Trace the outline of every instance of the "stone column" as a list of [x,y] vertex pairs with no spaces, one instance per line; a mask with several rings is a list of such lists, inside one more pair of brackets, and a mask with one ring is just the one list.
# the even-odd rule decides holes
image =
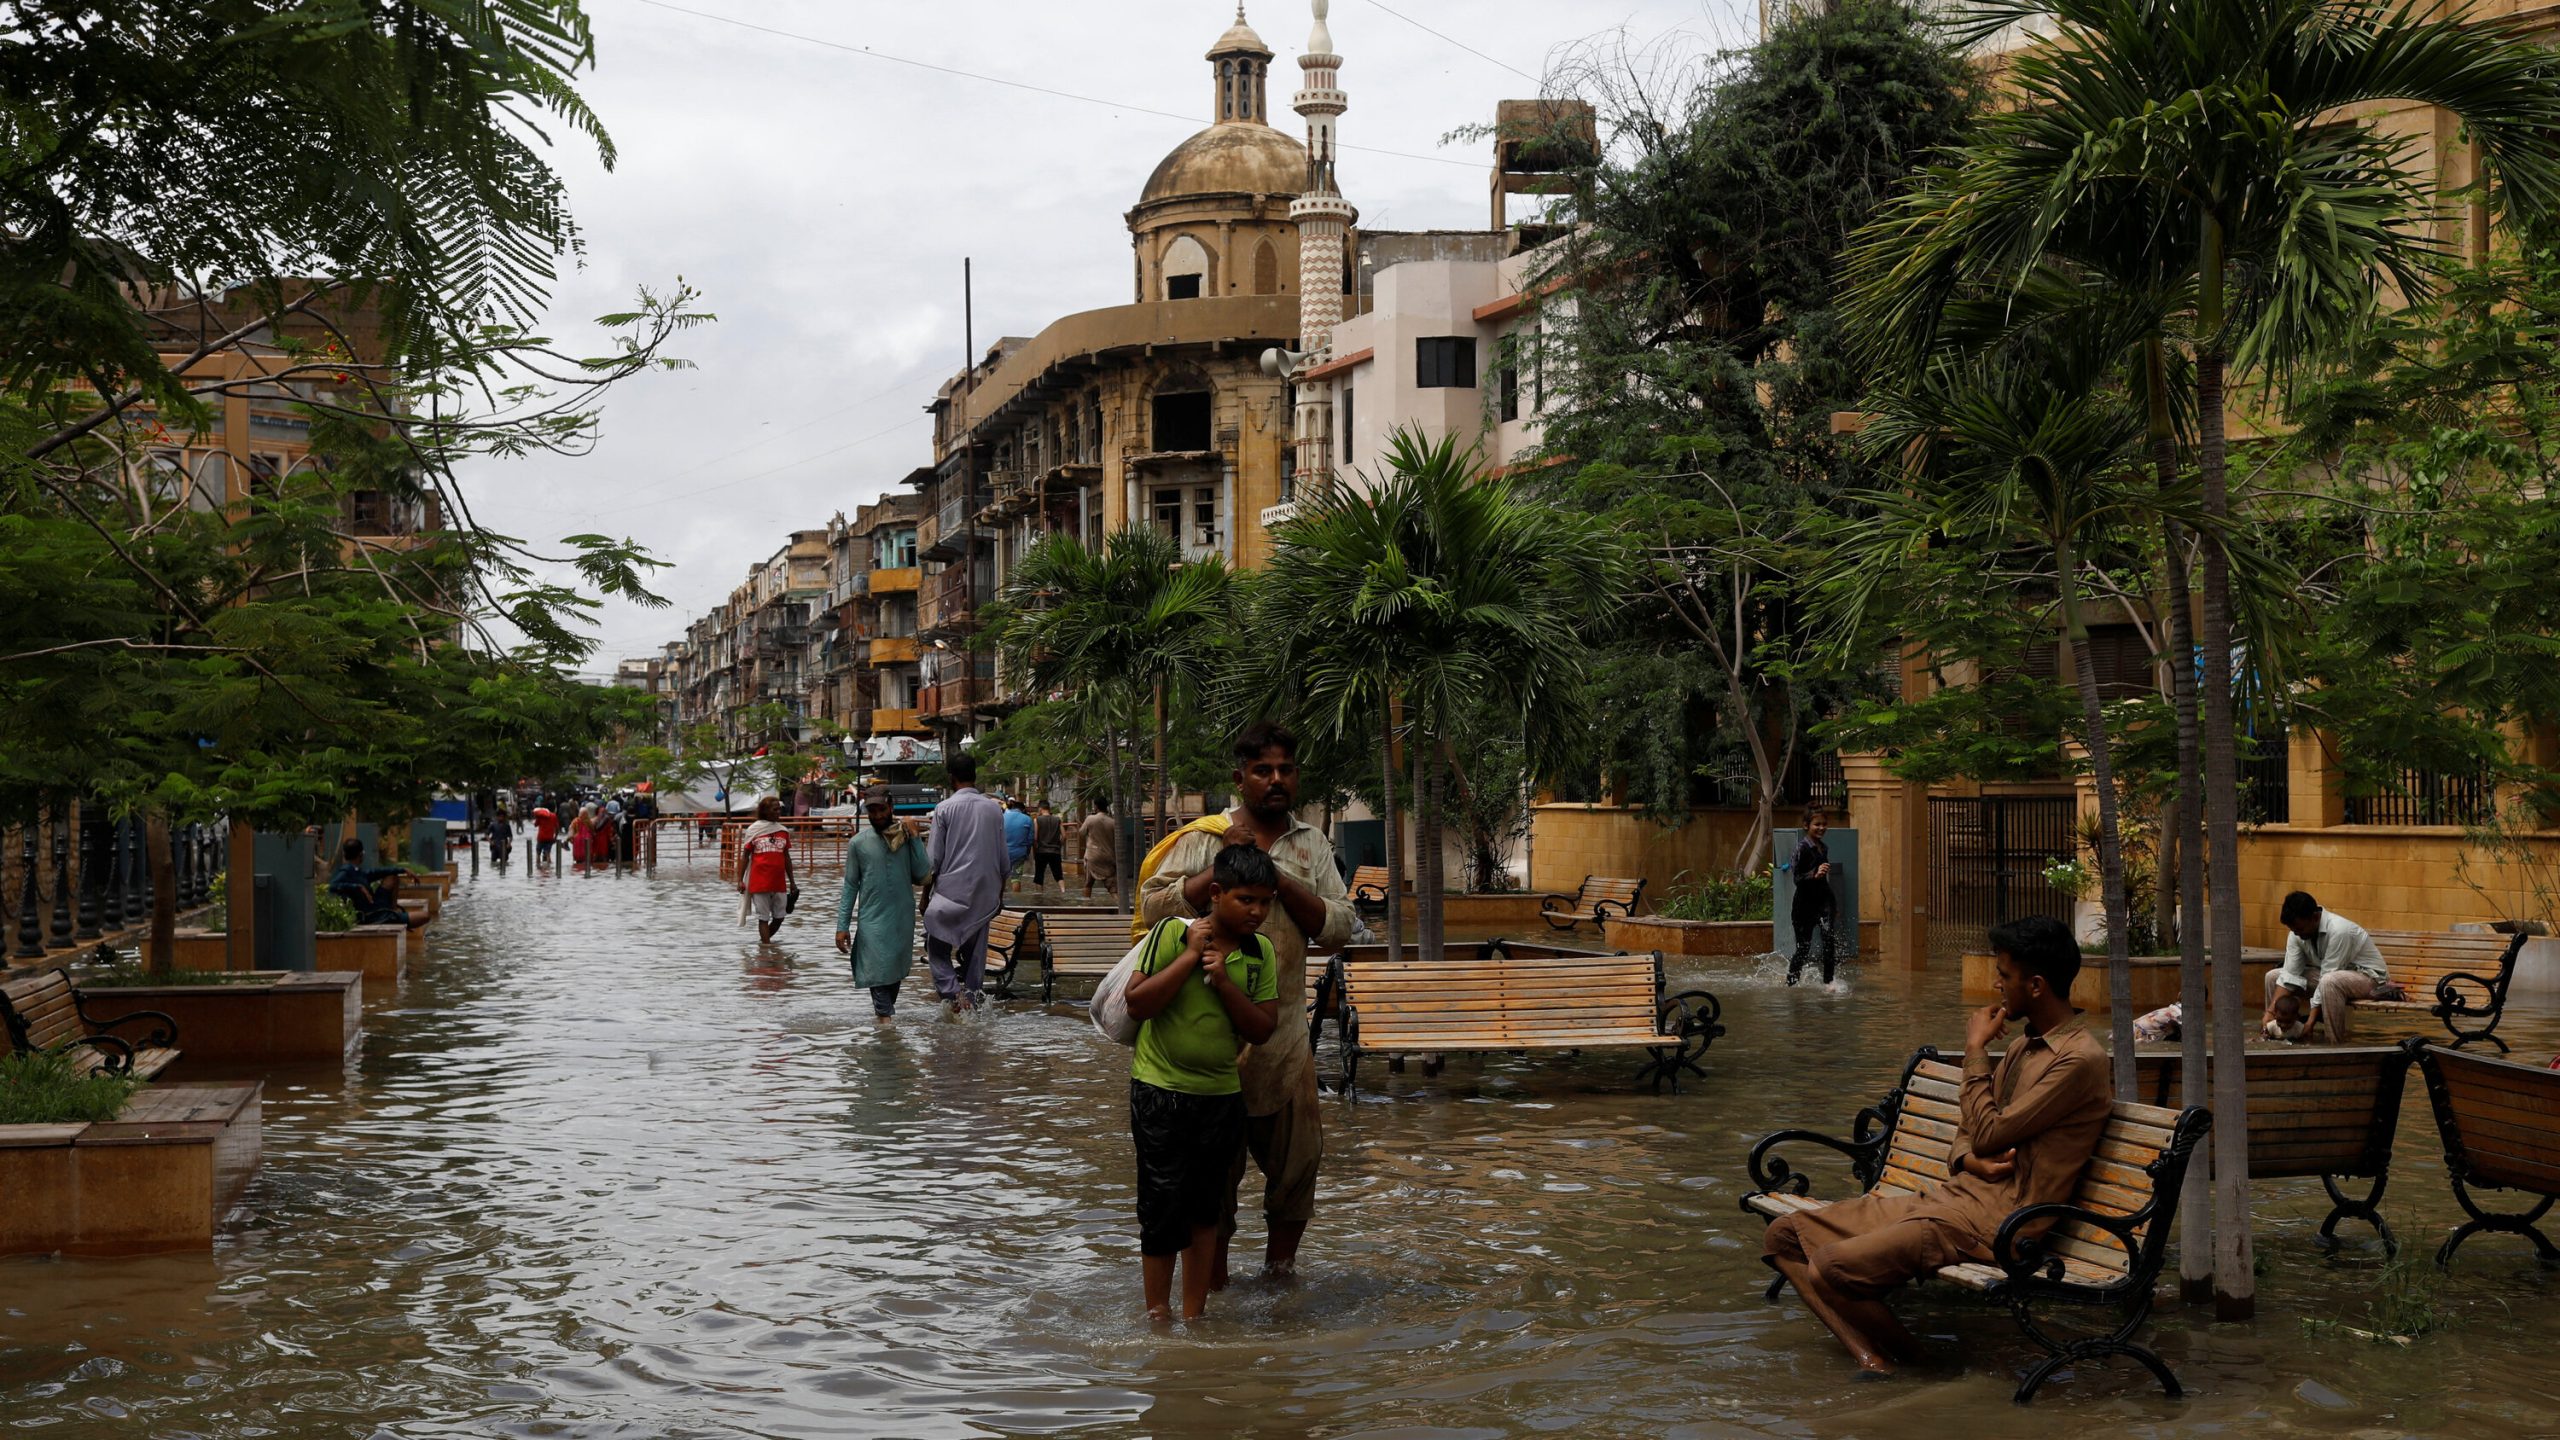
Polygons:
[[1926,787],[1894,776],[1880,753],[1842,754],[1841,762],[1849,798],[1849,822],[1859,836],[1858,914],[1881,920],[1881,963],[1915,971],[1926,964],[1928,819]]
[[2337,782],[2336,768],[2330,761],[2330,739],[2325,733],[2298,729],[2290,735],[2288,755],[2288,824],[2295,829],[2324,828],[2345,823],[2344,795]]

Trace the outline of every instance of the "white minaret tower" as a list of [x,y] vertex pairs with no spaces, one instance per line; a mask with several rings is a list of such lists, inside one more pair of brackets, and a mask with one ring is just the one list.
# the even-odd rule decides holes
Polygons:
[[[1289,210],[1299,232],[1300,358],[1292,378],[1329,359],[1332,328],[1343,318],[1345,238],[1358,213],[1338,191],[1336,176],[1336,122],[1348,103],[1337,79],[1340,65],[1326,21],[1330,0],[1311,0],[1313,24],[1305,53],[1299,58],[1305,82],[1293,99],[1293,109],[1306,120],[1309,173],[1307,190]],[[1333,410],[1329,388],[1319,384],[1300,384],[1296,409],[1296,470],[1298,485],[1328,485],[1332,475]]]

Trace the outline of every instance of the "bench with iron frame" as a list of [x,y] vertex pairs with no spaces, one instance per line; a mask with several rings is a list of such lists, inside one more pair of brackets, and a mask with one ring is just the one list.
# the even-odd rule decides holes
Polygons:
[[[2025,1336],[2046,1354],[2023,1378],[2012,1398],[2026,1404],[2055,1372],[2067,1366],[2121,1354],[2149,1369],[2170,1399],[2184,1395],[2180,1382],[2156,1353],[2133,1339],[2147,1321],[2187,1165],[2210,1125],[2210,1112],[2117,1102],[2070,1203],[2031,1205],[2010,1213],[1992,1239],[1992,1263],[1968,1261],[1937,1270],[1936,1279],[2005,1303]],[[1807,1130],[1784,1130],[1763,1137],[1750,1152],[1749,1169],[1757,1190],[1742,1198],[1743,1209],[1768,1221],[1830,1204],[1809,1196],[1810,1180],[1776,1152],[1781,1145],[1826,1148],[1846,1157],[1858,1184],[1869,1193],[1925,1194],[1945,1183],[1960,1123],[1961,1069],[1922,1046],[1882,1101],[1857,1113],[1849,1140]],[[2100,1333],[2068,1339],[2050,1332],[2036,1311],[2040,1304],[2058,1303],[2117,1310],[2117,1324]],[[1765,1292],[1774,1300],[1786,1284],[1779,1276]]]
[[[178,1058],[176,1021],[162,1011],[138,1010],[103,1022],[88,1015],[67,969],[57,968],[20,977],[0,985],[0,1023],[4,1021],[12,1050],[19,1054],[52,1053],[69,1054],[82,1072],[131,1075],[148,1081]],[[150,1026],[137,1041],[112,1032],[132,1024]]]
[[[2378,1209],[2388,1182],[2407,1074],[2414,1053],[2405,1045],[2326,1047],[2248,1047],[2246,1051],[2250,1176],[2253,1180],[2318,1177],[2333,1205],[2318,1231],[2323,1248],[2337,1249],[2336,1226],[2350,1217],[2371,1224],[2390,1255],[2397,1255],[2397,1239]],[[2138,1092],[2156,1106],[2175,1107],[2183,1095],[2176,1052],[2144,1050],[2136,1060]],[[2349,1197],[2338,1184],[2341,1179],[2371,1181],[2367,1194]]]
[[[2456,1250],[2471,1237],[2484,1232],[2522,1235],[2534,1245],[2538,1258],[2546,1264],[2560,1263],[2560,1248],[2536,1226],[2560,1196],[2560,1071],[2461,1051],[2420,1039],[2407,1043],[2421,1069],[2442,1143],[2453,1194],[2468,1219],[2450,1233],[2435,1256],[2437,1266],[2448,1269]],[[2511,1189],[2534,1199],[2523,1211],[2495,1212],[2481,1208],[2474,1189]]]
[[1039,930],[1030,912],[1005,908],[990,922],[986,947],[985,984],[987,992],[1001,999],[1014,999],[1013,981],[1025,956],[1037,952]]
[[1586,876],[1576,894],[1571,897],[1550,894],[1541,900],[1540,915],[1551,927],[1560,931],[1573,931],[1582,923],[1599,924],[1614,914],[1622,917],[1632,915],[1644,889],[1645,881],[1641,878]]
[[1333,956],[1318,1001],[1330,998],[1336,1011],[1341,1064],[1336,1089],[1348,1096],[1364,1056],[1639,1048],[1649,1055],[1635,1075],[1658,1091],[1667,1079],[1676,1094],[1683,1072],[1705,1078],[1699,1059],[1724,1030],[1716,997],[1700,989],[1667,997],[1662,958],[1658,952],[1538,956],[1512,955],[1492,941],[1476,957],[1394,962]]
[[2372,931],[2373,938],[2394,981],[2411,997],[2398,1001],[2360,1000],[2353,1003],[2356,1012],[2427,1014],[2444,1023],[2456,1048],[2484,1039],[2506,1054],[2507,1042],[2495,1035],[2527,934],[2504,936],[2487,932]]
[[1132,947],[1130,915],[1119,910],[1103,908],[1046,908],[1027,913],[1038,922],[1038,954],[1042,963],[1041,1003],[1054,1005],[1060,980],[1075,979],[1097,985]]

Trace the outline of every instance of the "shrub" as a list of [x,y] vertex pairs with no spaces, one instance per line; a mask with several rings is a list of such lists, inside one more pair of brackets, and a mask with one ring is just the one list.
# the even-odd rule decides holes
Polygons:
[[1685,871],[1673,881],[1655,911],[1667,919],[1707,921],[1770,920],[1773,913],[1773,879],[1767,872],[1741,878],[1719,875],[1692,880]]
[[92,1123],[113,1120],[143,1083],[134,1077],[81,1072],[74,1051],[0,1055],[0,1124],[55,1124]]
[[316,931],[320,933],[339,933],[355,929],[358,923],[358,916],[351,902],[339,895],[324,892],[316,897]]

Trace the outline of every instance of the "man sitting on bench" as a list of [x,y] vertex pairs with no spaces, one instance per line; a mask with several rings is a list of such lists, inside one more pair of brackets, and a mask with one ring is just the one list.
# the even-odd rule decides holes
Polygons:
[[413,916],[398,904],[400,881],[406,872],[398,867],[370,869],[363,867],[364,849],[362,840],[351,837],[342,844],[342,860],[330,877],[329,892],[348,900],[355,910],[359,924],[401,924],[413,928],[426,922],[423,914]]
[[[2111,1115],[2108,1057],[2070,1005],[2069,991],[2080,967],[2080,950],[2069,930],[2057,919],[2032,917],[2000,924],[1990,932],[2000,999],[1968,1017],[1957,1137],[1950,1153],[1948,1181],[1920,1195],[1873,1193],[1776,1220],[1765,1231],[1764,1259],[1793,1285],[1812,1310],[1845,1344],[1862,1369],[1880,1374],[1916,1357],[1917,1342],[1884,1303],[1884,1297],[1906,1282],[1965,1261],[1993,1263],[1992,1242],[2004,1220],[2022,1206],[2069,1201]],[[2011,1019],[2026,1027],[1994,1068],[1987,1051]]]
[[2294,891],[2283,897],[2278,918],[2290,933],[2282,966],[2268,973],[2262,1033],[2268,1039],[2299,1040],[2317,1029],[2332,1044],[2348,1043],[2353,1000],[2396,997],[2383,959],[2369,933],[2357,923],[2324,911],[2308,892]]

